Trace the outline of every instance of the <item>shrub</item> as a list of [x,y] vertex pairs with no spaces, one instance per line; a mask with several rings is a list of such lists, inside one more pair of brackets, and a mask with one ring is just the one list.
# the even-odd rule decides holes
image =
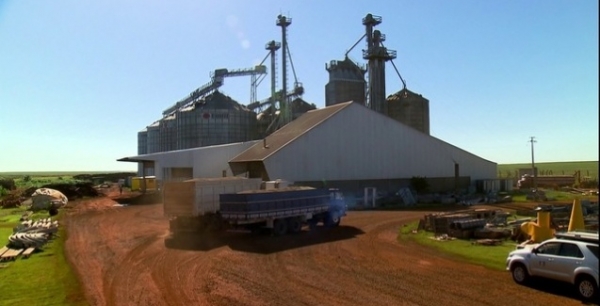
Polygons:
[[9,190],[6,189],[2,186],[0,186],[0,197],[2,197],[8,194],[9,194]]

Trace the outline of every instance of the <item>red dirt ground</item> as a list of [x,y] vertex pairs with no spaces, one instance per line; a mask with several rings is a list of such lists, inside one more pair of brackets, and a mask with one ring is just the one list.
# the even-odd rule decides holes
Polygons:
[[338,228],[283,237],[255,236],[243,233],[229,233],[219,237],[193,239],[194,243],[167,248],[164,243],[168,233],[168,220],[163,216],[162,205],[157,204],[116,207],[114,190],[110,196],[72,202],[65,220],[68,231],[66,246],[67,256],[82,281],[87,299],[91,305],[437,305],[581,305],[568,285],[551,283],[535,287],[518,286],[513,282],[508,272],[491,270],[463,262],[410,242],[398,242],[396,238],[399,226],[422,217],[425,212],[373,211],[350,212]]

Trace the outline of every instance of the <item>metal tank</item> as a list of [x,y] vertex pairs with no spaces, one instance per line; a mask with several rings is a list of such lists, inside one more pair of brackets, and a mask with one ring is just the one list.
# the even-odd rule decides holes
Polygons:
[[311,104],[307,102],[300,98],[295,98],[291,103],[291,107],[293,118],[294,120],[310,110],[314,110],[316,109],[316,105],[315,104]]
[[159,121],[159,152],[166,152],[176,150],[177,136],[177,121],[176,123],[177,112],[173,112],[165,117]]
[[[137,136],[138,138],[138,147],[137,151],[138,155],[148,154],[147,153],[147,137],[148,135],[147,130],[146,128],[140,131],[139,131]],[[137,172],[140,176],[143,172],[143,168],[142,170],[143,165],[141,163],[137,163]]]
[[148,135],[147,130],[146,128],[140,131],[139,131],[137,136],[138,138],[138,147],[137,151],[138,155],[148,154],[147,153],[147,137]]
[[178,150],[199,147],[200,145],[200,140],[198,136],[197,126],[196,121],[195,104],[193,104],[180,109],[179,108],[176,119],[177,125],[177,130],[176,149]]
[[326,106],[330,106],[339,103],[353,101],[365,105],[365,92],[366,84],[365,77],[366,69],[364,65],[359,65],[346,57],[343,61],[333,60],[328,64],[326,64],[326,69],[329,73],[329,82],[326,84],[325,89]]
[[388,116],[396,120],[414,128],[428,135],[430,134],[429,107],[429,100],[425,98],[420,94],[412,92],[407,89],[403,89],[398,92],[389,96],[386,100],[387,102]]
[[217,91],[212,94],[207,96],[203,99],[188,107],[179,110],[177,116],[177,137],[176,148],[181,149],[248,141],[257,139],[257,124],[256,113],[248,109],[229,97]]
[[159,140],[160,138],[160,126],[159,128],[160,121],[156,121],[147,127],[147,148],[146,153],[149,154],[153,153],[160,152]]

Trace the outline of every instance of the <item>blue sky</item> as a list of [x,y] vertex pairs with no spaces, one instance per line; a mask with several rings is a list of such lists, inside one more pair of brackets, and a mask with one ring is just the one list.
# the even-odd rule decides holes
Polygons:
[[[409,89],[429,98],[431,135],[498,164],[531,162],[529,136],[536,136],[535,157],[537,162],[598,160],[598,83],[598,1],[588,0],[489,1],[471,0],[378,1],[266,0],[247,1],[221,0],[166,1],[138,0],[68,1],[0,0],[0,171],[95,171],[136,170],[135,164],[116,162],[119,157],[137,155],[137,132],[161,117],[163,110],[210,80],[209,73],[218,68],[250,68],[266,56],[265,42],[281,39],[280,28],[274,24],[279,13],[292,17],[288,38],[296,74],[305,87],[304,100],[324,107],[324,87],[328,79],[324,64],[335,59],[343,59],[344,54],[365,32],[360,20],[368,13],[382,16],[384,22],[376,28],[387,36],[386,47],[397,51],[396,64]],[[221,91],[246,105],[250,95],[250,78],[227,78]],[[401,89],[401,82],[389,64],[386,82],[388,96]],[[268,77],[258,88],[258,99],[269,96]],[[362,42],[349,54],[354,60],[361,61]]]

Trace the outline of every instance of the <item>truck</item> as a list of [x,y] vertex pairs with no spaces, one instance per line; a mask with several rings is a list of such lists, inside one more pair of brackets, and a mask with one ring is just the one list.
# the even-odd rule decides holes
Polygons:
[[264,182],[260,179],[237,177],[224,177],[222,178],[200,178],[175,182],[164,182],[162,190],[164,213],[169,219],[169,227],[172,237],[182,233],[199,232],[218,232],[232,230],[241,230],[253,232],[267,231],[277,236],[300,232],[305,225],[313,229],[320,224],[329,227],[335,227],[339,225],[342,217],[346,215],[347,207],[342,193],[336,189],[315,188],[304,186],[295,186],[284,181],[274,181]]

